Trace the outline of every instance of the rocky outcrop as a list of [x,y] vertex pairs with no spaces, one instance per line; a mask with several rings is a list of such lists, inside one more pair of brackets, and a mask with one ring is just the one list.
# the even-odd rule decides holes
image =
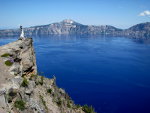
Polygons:
[[28,39],[24,40],[19,40],[15,42],[5,45],[1,47],[0,46],[0,51],[1,55],[5,55],[5,54],[8,56],[0,57],[4,59],[4,61],[9,61],[13,63],[14,64],[10,67],[9,72],[13,75],[20,75],[20,76],[24,74],[31,73],[37,74],[37,72],[35,56],[32,44],[32,39]]
[[0,113],[85,113],[83,107],[75,105],[74,103],[63,89],[57,87],[55,82],[56,78],[55,77],[51,79],[46,78],[37,74],[37,69],[35,55],[32,43],[32,39],[31,38],[27,38],[25,39],[21,39],[16,41],[0,47],[0,100]]
[[[72,20],[63,20],[62,22],[54,23],[47,25],[36,26],[27,28],[24,29],[26,33],[27,36],[33,36],[38,35],[38,36],[42,35],[61,34],[67,34],[83,35],[81,34],[88,35],[100,35],[117,36],[122,36],[134,38],[150,38],[150,22],[139,24],[132,27],[128,29],[122,30],[124,29],[119,29],[112,26],[106,25],[95,26],[93,25],[84,25],[76,22]],[[15,29],[13,30],[0,30],[0,37],[9,36],[19,36],[20,33],[19,29]]]

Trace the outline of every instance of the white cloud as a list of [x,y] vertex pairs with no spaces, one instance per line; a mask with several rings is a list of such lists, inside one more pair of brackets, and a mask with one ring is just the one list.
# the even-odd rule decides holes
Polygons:
[[138,15],[141,16],[150,16],[150,11],[148,10],[142,12]]

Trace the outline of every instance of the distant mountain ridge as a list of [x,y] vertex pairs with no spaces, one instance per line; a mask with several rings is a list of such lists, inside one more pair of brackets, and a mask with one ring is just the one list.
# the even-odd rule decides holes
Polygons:
[[[72,34],[83,35],[81,34],[94,35],[100,35],[117,36],[122,36],[134,38],[150,38],[150,22],[143,23],[139,24],[133,26],[128,29],[123,30],[109,25],[101,25],[97,26],[93,25],[84,25],[79,23],[72,20],[67,19],[60,22],[52,23],[53,24],[44,25],[29,27],[24,29],[27,36],[40,35],[45,35],[60,34],[58,35],[66,34],[64,35]],[[8,30],[0,30],[0,37],[11,36],[18,36],[20,34],[20,30],[18,29],[12,29]]]

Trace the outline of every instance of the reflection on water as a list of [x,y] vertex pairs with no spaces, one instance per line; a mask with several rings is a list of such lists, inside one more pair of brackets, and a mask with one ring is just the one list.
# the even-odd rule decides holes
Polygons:
[[[149,69],[150,65],[150,45],[148,41],[138,40],[126,38],[113,37],[91,36],[76,36],[72,35],[68,36],[64,35],[50,35],[52,36],[33,37],[34,41],[34,45],[36,52],[38,71],[44,73],[44,75],[50,78],[54,75],[57,77],[57,84],[61,87],[65,89],[77,104],[86,104],[93,105],[98,113],[149,113],[150,109],[149,104],[150,106],[150,73]],[[16,38],[0,38],[0,46],[18,39]]]

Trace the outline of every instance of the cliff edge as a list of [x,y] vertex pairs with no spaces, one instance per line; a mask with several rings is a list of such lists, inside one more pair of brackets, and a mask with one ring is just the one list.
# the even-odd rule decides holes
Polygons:
[[37,74],[37,69],[36,60],[31,38],[26,38],[25,40],[21,40],[21,39],[16,41],[0,47],[0,113],[85,113],[83,107],[74,104],[74,103],[66,93],[63,89],[57,87],[55,81],[56,78],[50,79],[44,77]]

